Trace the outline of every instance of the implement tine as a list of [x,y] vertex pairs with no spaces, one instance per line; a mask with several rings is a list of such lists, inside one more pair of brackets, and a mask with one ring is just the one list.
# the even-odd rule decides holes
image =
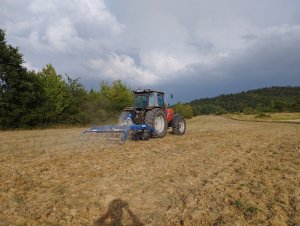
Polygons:
[[83,131],[82,134],[91,134],[98,135],[100,134],[108,141],[119,143],[123,144],[128,138],[130,134],[130,131],[134,131],[137,132],[142,133],[146,131],[150,133],[155,134],[155,130],[153,128],[146,124],[133,124],[131,125],[127,125],[103,126],[93,127],[89,130]]
[[100,135],[100,137],[106,139],[104,140],[109,141],[115,143],[124,143],[124,132],[131,128],[128,126],[101,126],[97,127],[93,127],[89,130],[83,131],[82,134],[96,135]]

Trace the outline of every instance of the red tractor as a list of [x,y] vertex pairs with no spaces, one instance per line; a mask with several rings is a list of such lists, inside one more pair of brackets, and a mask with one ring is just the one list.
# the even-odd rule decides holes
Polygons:
[[[146,124],[155,130],[154,136],[159,137],[159,138],[164,137],[169,127],[171,127],[173,134],[178,135],[183,135],[186,130],[186,123],[184,118],[180,114],[176,113],[174,115],[174,110],[166,107],[167,105],[164,98],[164,93],[162,92],[161,92],[148,89],[144,90],[139,90],[133,91],[134,95],[134,107],[128,107],[124,109],[119,118],[120,123],[124,125],[129,124]],[[133,134],[133,139],[148,139],[152,135],[146,132],[142,134]]]

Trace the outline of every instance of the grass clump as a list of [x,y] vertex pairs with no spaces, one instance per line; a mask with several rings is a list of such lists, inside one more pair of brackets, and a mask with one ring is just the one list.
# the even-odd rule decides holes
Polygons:
[[239,200],[235,200],[234,202],[234,206],[239,209],[242,207],[242,202]]
[[257,214],[258,210],[258,208],[254,205],[245,203],[240,200],[235,200],[233,203],[233,204],[238,210],[242,212],[245,218],[248,219],[252,218],[253,216]]
[[14,197],[14,201],[18,204],[22,204],[25,203],[25,200],[23,196],[19,195],[18,195]]
[[257,115],[256,114],[255,118],[271,118],[271,115],[266,113],[261,113]]
[[257,208],[257,207],[251,205],[246,208],[246,213],[253,214],[253,215],[256,214],[258,209]]

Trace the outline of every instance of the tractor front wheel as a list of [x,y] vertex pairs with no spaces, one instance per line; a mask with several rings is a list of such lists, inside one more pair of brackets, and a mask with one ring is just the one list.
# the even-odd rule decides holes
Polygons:
[[177,113],[177,114],[174,115],[172,120],[171,122],[172,130],[173,134],[178,135],[184,135],[186,130],[186,124],[185,119],[181,115]]
[[165,136],[166,132],[167,132],[168,126],[165,112],[162,109],[158,108],[154,108],[154,109],[147,111],[145,117],[145,124],[146,124],[155,129],[155,133],[156,137],[160,138]]

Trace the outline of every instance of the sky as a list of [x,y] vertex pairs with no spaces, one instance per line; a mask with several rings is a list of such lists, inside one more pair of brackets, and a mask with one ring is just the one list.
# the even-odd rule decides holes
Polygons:
[[197,98],[209,97],[269,86],[283,85],[300,86],[300,0],[134,0],[7,0],[0,0],[0,28],[5,29],[7,42],[13,46],[17,46],[24,55],[25,65],[28,69],[39,71],[48,64],[52,64],[58,73],[75,78],[80,78],[80,82],[88,89],[99,89],[99,83],[104,80],[109,82],[120,79],[133,89],[144,88],[158,89],[174,95],[174,101],[187,102]]

